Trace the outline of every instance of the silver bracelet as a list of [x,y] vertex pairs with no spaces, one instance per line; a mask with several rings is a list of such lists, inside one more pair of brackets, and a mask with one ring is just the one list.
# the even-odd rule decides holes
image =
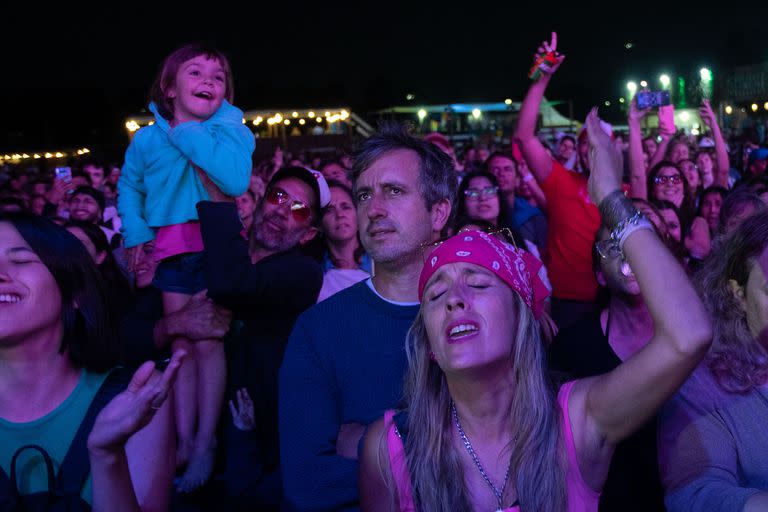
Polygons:
[[610,238],[616,243],[619,249],[623,251],[623,245],[631,234],[640,229],[647,229],[654,230],[653,226],[641,212],[636,210],[632,216],[620,221],[617,225],[611,232]]

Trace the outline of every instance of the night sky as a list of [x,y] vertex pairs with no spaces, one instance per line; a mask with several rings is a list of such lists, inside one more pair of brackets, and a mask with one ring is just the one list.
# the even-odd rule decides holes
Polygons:
[[[696,76],[703,65],[714,69],[715,85],[733,66],[768,61],[768,8],[733,2],[734,12],[696,8],[670,7],[663,2],[645,2],[640,8],[627,1],[598,9],[572,2],[571,7],[521,8],[515,0],[492,7],[490,2],[428,2],[352,4],[325,2],[302,3],[279,0],[268,8],[256,1],[247,8],[216,2],[160,12],[155,4],[120,3],[78,12],[71,7],[10,9],[0,29],[4,59],[0,92],[0,152],[127,144],[124,119],[144,109],[148,91],[163,57],[180,44],[197,40],[213,43],[230,56],[235,78],[235,104],[243,109],[348,106],[359,112],[405,103],[406,93],[416,94],[416,103],[521,100],[528,84],[526,73],[536,46],[554,29],[559,32],[560,50],[568,56],[548,94],[549,99],[572,100],[579,118],[593,105],[626,94],[625,81],[646,79],[654,85],[660,72]],[[620,122],[618,110],[604,113]]]

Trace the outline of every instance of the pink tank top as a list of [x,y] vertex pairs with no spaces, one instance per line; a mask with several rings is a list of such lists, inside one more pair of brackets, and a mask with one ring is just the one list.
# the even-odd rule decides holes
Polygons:
[[[593,490],[584,482],[578,464],[568,408],[568,399],[572,388],[576,381],[571,381],[561,386],[557,399],[563,415],[562,428],[566,447],[568,464],[566,474],[567,512],[597,512],[600,493]],[[387,410],[384,416],[387,435],[387,445],[390,462],[390,467],[397,490],[401,512],[416,512],[403,443],[397,430],[394,421],[395,410]],[[515,506],[504,510],[504,512],[520,512],[519,506]]]

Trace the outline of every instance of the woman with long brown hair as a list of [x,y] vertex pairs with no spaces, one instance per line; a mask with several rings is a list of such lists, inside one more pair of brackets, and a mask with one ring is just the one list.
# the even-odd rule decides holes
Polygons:
[[768,281],[768,210],[763,208],[748,218],[733,232],[724,238],[699,271],[698,283],[713,321],[714,335],[712,346],[705,360],[663,410],[660,424],[659,461],[669,511],[765,510],[768,505],[768,465],[765,458],[768,442],[765,426],[768,420]]
[[536,274],[540,261],[484,232],[463,232],[449,239],[428,254],[420,279],[421,309],[408,335],[405,410],[388,412],[367,430],[360,471],[361,506],[366,511],[504,510],[515,511],[572,511],[595,510],[615,445],[642,425],[680,385],[705,354],[712,334],[705,311],[683,269],[621,191],[621,170],[611,139],[601,131],[595,110],[587,121],[592,146],[590,192],[612,234],[614,250],[622,252],[632,267],[654,321],[655,334],[646,346],[610,373],[557,385],[549,378],[540,323],[541,303],[547,294]]

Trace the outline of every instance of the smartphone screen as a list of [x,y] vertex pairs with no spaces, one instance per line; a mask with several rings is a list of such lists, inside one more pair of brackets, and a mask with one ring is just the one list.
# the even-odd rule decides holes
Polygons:
[[72,179],[71,167],[55,167],[55,175],[56,179],[62,180],[66,183],[71,183]]
[[637,107],[640,109],[665,106],[670,104],[670,96],[669,91],[645,91],[637,93]]

